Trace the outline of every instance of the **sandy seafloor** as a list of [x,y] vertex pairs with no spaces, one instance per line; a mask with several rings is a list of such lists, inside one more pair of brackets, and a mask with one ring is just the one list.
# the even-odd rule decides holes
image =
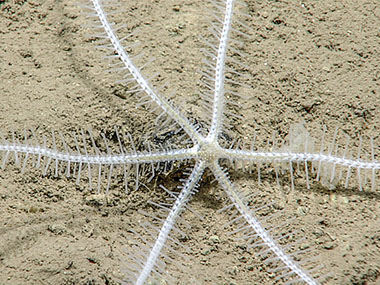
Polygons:
[[[380,90],[379,86],[380,8],[378,1],[249,1],[244,11],[245,35],[237,47],[246,54],[240,60],[247,66],[239,77],[248,87],[234,87],[246,98],[231,112],[238,112],[244,118],[233,120],[227,138],[251,141],[256,131],[258,144],[264,145],[274,130],[283,139],[292,124],[302,121],[312,136],[321,140],[321,126],[327,126],[326,140],[331,141],[336,126],[340,131],[336,141],[341,145],[345,144],[344,133],[350,137],[349,149],[356,155],[359,137],[363,136],[363,150],[370,148],[369,137],[374,138],[376,159],[380,153]],[[154,115],[141,108],[136,109],[137,99],[124,93],[128,88],[114,82],[119,79],[117,74],[104,72],[108,63],[102,59],[103,51],[93,48],[99,43],[83,25],[87,22],[74,1],[8,1],[0,0],[0,129],[4,135],[14,130],[22,139],[24,130],[33,128],[40,141],[53,130],[63,132],[70,144],[71,132],[91,128],[97,141],[101,141],[101,131],[110,139],[115,139],[114,127],[131,134],[136,142],[146,140],[154,133],[151,144],[164,142],[168,133],[159,136],[154,131]],[[11,162],[0,173],[0,284],[116,284],[121,276],[124,255],[133,244],[130,238],[132,228],[144,237],[144,231],[138,226],[145,219],[140,210],[154,214],[156,210],[146,201],[165,202],[165,193],[158,185],[173,189],[182,176],[183,166],[166,174],[160,173],[148,184],[148,176],[140,178],[146,184],[135,191],[131,181],[129,193],[125,194],[122,178],[113,180],[109,195],[95,195],[97,190],[90,190],[84,176],[78,187],[73,178],[55,177],[50,171],[46,177],[28,165],[23,174],[20,167]],[[308,255],[317,257],[316,262],[325,267],[318,274],[332,273],[326,284],[380,284],[380,181],[378,171],[375,187],[366,186],[360,191],[353,172],[349,189],[318,183],[311,174],[311,190],[307,189],[302,171],[296,173],[295,189],[291,191],[288,173],[284,173],[279,187],[270,169],[264,170],[259,185],[255,168],[252,175],[238,167],[230,171],[234,183],[248,192],[257,193],[253,201],[259,206],[275,201],[274,210],[283,210],[283,219],[294,218],[284,231],[296,231],[305,239],[301,244],[302,249],[311,249]],[[160,72],[154,84],[165,79],[172,90],[177,89],[173,101],[182,104],[182,111],[195,122],[207,122],[199,107],[199,72],[202,68],[201,37],[207,37],[208,22],[204,16],[211,8],[202,1],[133,1],[125,0],[120,7],[123,12],[115,17],[115,23],[126,23],[120,34],[137,31],[131,41],[142,43],[133,52],[145,51],[142,62],[147,58],[157,58],[146,70],[147,75]],[[182,228],[186,235],[180,239],[188,248],[183,252],[188,258],[182,271],[169,263],[168,273],[178,279],[177,284],[273,284],[276,276],[245,243],[228,234],[233,228],[224,229],[231,213],[218,211],[228,204],[221,188],[209,178],[204,177],[199,190],[190,204],[192,209],[203,216],[203,221],[189,211],[183,215],[189,226]]]

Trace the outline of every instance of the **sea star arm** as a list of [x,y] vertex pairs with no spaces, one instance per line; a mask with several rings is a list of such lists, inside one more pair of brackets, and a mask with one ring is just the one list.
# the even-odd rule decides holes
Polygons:
[[118,56],[120,60],[128,70],[135,81],[139,85],[141,90],[150,96],[150,97],[167,115],[178,123],[189,136],[191,138],[195,141],[199,141],[201,139],[201,135],[197,131],[195,127],[189,122],[187,118],[180,113],[166,98],[153,89],[149,83],[132,61],[129,55],[125,50],[114,30],[112,26],[109,22],[100,0],[92,0],[93,7],[93,11],[97,16],[99,21],[112,45],[114,51]]
[[224,91],[224,84],[225,68],[226,54],[228,46],[228,39],[231,26],[233,12],[234,0],[227,0],[225,6],[225,11],[218,49],[216,59],[214,81],[214,89],[213,104],[212,119],[210,131],[208,135],[208,139],[215,141],[217,138],[222,128],[224,109],[225,104]]
[[295,274],[302,280],[308,284],[317,284],[317,282],[287,254],[271,236],[265,229],[254,215],[254,211],[245,203],[243,198],[236,189],[236,188],[229,179],[226,174],[218,164],[216,161],[211,168],[218,181],[223,188],[234,205],[239,212],[244,218],[252,229],[256,232],[257,236],[261,238],[265,245],[271,250],[274,255],[286,265],[286,267],[290,269],[293,274]]
[[202,162],[196,164],[190,176],[184,185],[174,204],[162,226],[157,238],[152,248],[146,261],[145,262],[137,280],[135,284],[140,285],[144,284],[148,278],[156,263],[158,258],[159,257],[168,237],[168,236],[176,221],[190,197],[195,191],[197,184],[203,173],[206,165]]
[[141,153],[102,154],[92,154],[68,152],[41,146],[36,146],[24,144],[2,143],[0,146],[0,151],[4,152],[5,154],[3,158],[3,168],[5,165],[10,155],[12,154],[16,157],[21,157],[21,155],[30,156],[34,155],[40,157],[40,160],[44,158],[61,163],[79,163],[93,165],[120,165],[129,164],[152,163],[156,163],[166,161],[185,160],[194,158],[196,154],[194,148],[177,150],[164,151]]
[[257,162],[257,161],[278,162],[315,162],[330,163],[347,167],[359,169],[373,169],[377,170],[380,169],[380,162],[375,160],[369,161],[364,160],[360,159],[351,159],[327,154],[315,153],[306,153],[284,152],[271,152],[249,151],[230,149],[226,149],[223,153],[223,158],[234,160],[239,160]]

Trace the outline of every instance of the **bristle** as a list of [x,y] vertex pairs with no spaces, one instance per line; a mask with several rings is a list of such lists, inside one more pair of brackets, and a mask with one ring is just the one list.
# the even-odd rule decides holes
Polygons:
[[[372,169],[371,170],[371,188],[372,192],[374,192],[376,187],[376,183],[375,176],[376,178],[375,174],[376,170],[374,168]],[[373,137],[370,138],[371,148],[371,158],[373,163],[375,163],[375,157],[374,144]]]
[[[346,134],[346,141],[342,157],[345,158],[346,158],[348,154],[348,150],[350,141],[350,137]],[[339,177],[338,180],[340,181],[342,178],[344,167],[345,166],[341,166],[340,169]]]
[[294,181],[293,166],[291,161],[289,161],[289,167],[291,182],[291,188],[293,192],[295,189]]
[[[324,149],[324,145],[326,130],[326,126],[323,126],[322,140],[321,141],[320,153],[322,156]],[[320,180],[321,168],[322,163],[321,159],[318,163],[318,167],[316,180],[318,181]]]
[[[360,191],[364,190],[363,189],[361,173],[361,170],[359,166],[357,169],[357,175],[358,183]],[[358,149],[357,158],[359,160],[361,159],[362,143],[362,137],[360,137],[359,140],[359,145]]]
[[258,180],[258,184],[261,185],[261,162],[257,162],[257,170]]
[[349,180],[351,175],[351,166],[349,166],[347,170],[346,179],[345,178],[345,183],[344,187],[347,189],[349,184]]
[[[332,169],[330,175],[330,183],[334,183],[333,182],[335,178],[336,163],[335,163],[332,165]],[[337,156],[338,150],[338,145],[336,145],[334,153],[335,156]]]
[[[306,159],[304,163],[305,169],[306,181],[307,189],[310,189],[309,174],[308,166],[308,162]],[[306,139],[305,146],[305,153],[309,152],[308,151],[309,143],[309,138],[308,134]]]

